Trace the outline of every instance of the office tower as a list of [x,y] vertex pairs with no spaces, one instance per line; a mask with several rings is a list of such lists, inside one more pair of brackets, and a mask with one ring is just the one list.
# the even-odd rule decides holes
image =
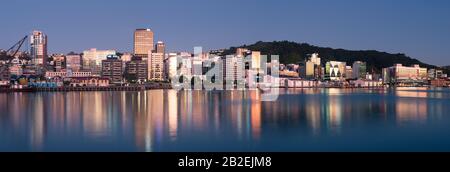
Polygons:
[[244,74],[244,69],[243,58],[234,56],[226,56],[225,59],[225,63],[223,63],[223,70],[224,70],[223,74],[224,80],[227,85],[231,84],[235,85],[237,84],[241,84],[244,82],[245,82]]
[[66,65],[66,69],[72,72],[79,72],[81,69],[81,55],[77,54],[70,54],[65,56]]
[[367,70],[366,63],[364,62],[359,61],[355,61],[353,64],[353,78],[358,79],[365,79],[367,71],[365,70]]
[[30,38],[31,48],[31,50],[30,51],[33,64],[40,65],[46,64],[47,62],[47,37],[43,32],[39,31],[33,31],[33,32]]
[[100,76],[101,72],[101,67],[102,61],[107,59],[107,56],[116,54],[116,51],[114,50],[98,50],[94,48],[91,48],[93,49],[83,51],[82,62],[83,62],[82,67],[83,67],[83,71],[88,71],[92,72],[92,75],[96,76]]
[[149,65],[148,63],[149,69],[149,75],[148,79],[151,80],[160,81],[164,80],[164,57],[165,55],[161,53],[151,53],[151,58],[149,59],[150,63]]
[[160,53],[165,54],[165,43],[161,41],[158,41],[156,45],[156,53]]
[[111,82],[112,83],[116,84],[118,83],[122,83],[123,78],[123,74],[122,69],[123,69],[122,65],[123,65],[121,60],[115,55],[109,55],[106,60],[102,60],[102,69],[101,71],[102,77],[108,78]]
[[132,59],[130,61],[126,62],[125,73],[125,79],[129,82],[133,83],[138,82],[144,82],[147,80],[148,76],[148,68],[147,61],[141,59],[143,58],[136,56],[134,57],[132,57]]
[[251,59],[252,69],[257,70],[261,69],[261,53],[258,51],[252,51],[251,55]]
[[153,31],[152,31],[149,29],[136,29],[134,33],[134,55],[139,56],[143,58],[143,60],[147,60],[150,57],[154,47],[153,39],[154,37]]

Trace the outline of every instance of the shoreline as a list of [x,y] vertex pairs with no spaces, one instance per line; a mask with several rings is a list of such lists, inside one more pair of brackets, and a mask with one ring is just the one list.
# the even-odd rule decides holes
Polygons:
[[[137,91],[156,90],[161,89],[168,90],[173,89],[171,85],[150,85],[144,86],[120,86],[98,87],[67,87],[45,88],[0,88],[0,93],[24,92],[81,92],[102,91]],[[380,89],[403,88],[449,88],[447,87],[432,87],[428,86],[414,87],[401,86],[393,87],[386,87],[383,86],[379,87],[276,87],[279,89],[376,89]],[[202,91],[214,91],[212,90],[207,90],[203,89],[199,90],[195,89],[190,89],[189,90]],[[259,88],[245,88],[244,90],[254,90]],[[236,90],[241,90],[243,89],[233,89]],[[221,90],[213,90],[216,91],[223,91]],[[189,89],[182,89],[183,90],[187,90]]]

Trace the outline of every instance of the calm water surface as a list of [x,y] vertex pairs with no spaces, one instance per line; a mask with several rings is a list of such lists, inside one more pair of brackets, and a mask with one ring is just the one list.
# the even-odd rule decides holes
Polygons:
[[141,92],[76,92],[28,93],[0,93],[0,151],[187,151],[193,152],[198,151],[450,151],[450,89],[439,89],[402,88],[394,90],[343,89],[282,89],[277,102],[262,102],[260,91],[224,91],[218,92],[194,91],[156,90]]

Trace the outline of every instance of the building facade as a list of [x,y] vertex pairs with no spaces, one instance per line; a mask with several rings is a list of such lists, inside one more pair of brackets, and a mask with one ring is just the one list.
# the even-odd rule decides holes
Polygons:
[[409,67],[408,66],[404,66],[401,64],[395,64],[394,66],[386,68],[383,68],[383,79],[384,83],[390,84],[407,83],[421,82],[425,82],[428,78],[427,68],[422,68],[418,65],[413,65]]
[[155,48],[156,48],[156,51],[154,52],[159,53],[165,54],[165,43],[161,41],[158,41]]
[[160,81],[164,80],[164,59],[165,55],[161,53],[152,53],[151,55],[149,67],[149,76],[148,78],[149,80]]
[[131,60],[126,63],[125,72],[125,79],[129,82],[145,82],[148,78],[148,68],[147,61],[141,59],[143,58],[140,57],[133,57]]
[[122,69],[123,71],[122,61],[116,56],[110,55],[107,59],[102,61],[102,73],[101,71],[102,77],[107,78],[114,84],[118,84],[123,82],[123,74]]
[[79,72],[81,69],[81,55],[77,54],[69,54],[71,55],[66,55],[65,58],[66,65],[66,69],[71,71],[74,72]]
[[365,62],[359,61],[355,61],[352,68],[353,72],[352,77],[355,79],[365,79],[367,71],[367,66]]
[[147,60],[150,57],[154,47],[154,34],[152,30],[150,29],[136,29],[134,33],[134,55],[138,56],[143,58],[143,60]]
[[32,59],[32,63],[38,65],[42,65],[47,63],[47,56],[48,58],[47,49],[47,35],[40,31],[33,31],[33,32],[30,38],[30,45],[31,49],[30,50],[30,54]]
[[243,60],[245,60],[241,57],[233,56],[226,56],[225,59],[225,63],[223,63],[223,77],[224,77],[223,81],[228,85],[238,85],[245,84],[245,71]]
[[83,52],[82,63],[83,61],[82,67],[83,71],[90,71],[95,76],[100,76],[101,74],[102,66],[102,61],[108,59],[106,58],[110,55],[115,55],[117,51],[113,50],[97,50],[96,48],[92,48],[92,49],[84,51]]
[[330,61],[325,64],[325,78],[326,80],[337,81],[342,81],[344,78],[345,74],[345,70],[346,64],[345,62],[334,61]]

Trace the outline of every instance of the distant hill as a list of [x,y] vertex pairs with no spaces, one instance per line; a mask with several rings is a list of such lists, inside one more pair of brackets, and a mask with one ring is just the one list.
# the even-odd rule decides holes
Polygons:
[[[392,66],[393,64],[400,63],[407,66],[418,64],[423,67],[432,68],[440,68],[435,66],[424,63],[416,59],[409,57],[404,54],[393,54],[371,50],[366,50],[356,51],[341,49],[336,49],[325,47],[314,46],[306,43],[299,43],[287,41],[281,41],[265,42],[259,41],[254,44],[248,45],[244,45],[237,47],[231,47],[224,51],[223,55],[229,55],[235,53],[237,48],[246,48],[255,51],[261,51],[262,54],[267,55],[280,55],[280,62],[285,64],[292,63],[297,63],[305,60],[307,54],[318,53],[323,63],[330,60],[343,61],[350,65],[355,61],[363,61],[367,62],[368,70],[372,70],[380,73],[382,68]],[[450,69],[446,69],[446,72],[449,73]]]
[[[450,65],[448,66],[444,66],[441,68],[448,70],[450,70]],[[450,74],[450,73],[449,72],[449,74]]]

